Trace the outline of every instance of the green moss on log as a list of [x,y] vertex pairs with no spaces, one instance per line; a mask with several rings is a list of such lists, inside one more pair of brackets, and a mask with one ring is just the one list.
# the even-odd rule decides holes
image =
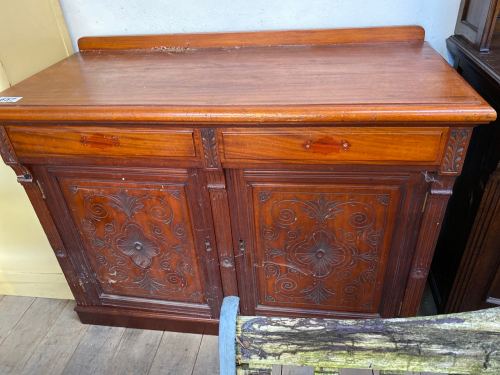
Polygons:
[[455,374],[500,374],[500,307],[481,311],[430,317],[398,319],[348,320],[318,319],[295,319],[260,317],[239,317],[237,323],[237,334],[238,338],[237,357],[241,363],[265,365],[279,364],[321,367],[325,370],[339,368],[377,369],[396,372],[413,371],[422,371]]

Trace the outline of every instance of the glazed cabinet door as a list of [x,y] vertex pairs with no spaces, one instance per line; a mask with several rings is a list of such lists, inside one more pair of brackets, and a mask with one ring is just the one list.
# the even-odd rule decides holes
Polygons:
[[234,226],[240,291],[244,313],[277,316],[370,317],[394,315],[406,280],[404,265],[412,255],[401,251],[412,241],[409,228],[419,221],[422,205],[419,212],[411,210],[411,202],[419,199],[425,186],[418,175],[409,173],[378,174],[360,173],[300,172],[242,170],[231,170],[229,174],[231,187],[232,217],[239,217]]
[[92,276],[85,284],[91,304],[149,311],[183,317],[205,319],[218,318],[222,296],[216,253],[212,250],[213,234],[206,197],[197,170],[153,170],[141,171],[132,169],[74,168],[50,166],[37,168],[50,202],[50,206],[58,220],[69,254],[81,269],[80,273]]

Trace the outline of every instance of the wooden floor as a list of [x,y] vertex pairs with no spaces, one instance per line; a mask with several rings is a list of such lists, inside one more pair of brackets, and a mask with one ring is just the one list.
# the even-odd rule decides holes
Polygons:
[[[215,375],[219,373],[218,358],[218,341],[216,336],[206,336],[202,335],[85,325],[81,324],[74,311],[75,301],[0,295],[0,375],[14,374],[33,375],[41,374],[52,375],[92,375],[96,374],[131,375]],[[305,368],[286,366],[274,366],[272,375],[313,375],[312,368]],[[378,374],[377,370],[341,370],[341,375],[367,375]],[[410,373],[416,375],[425,373]]]

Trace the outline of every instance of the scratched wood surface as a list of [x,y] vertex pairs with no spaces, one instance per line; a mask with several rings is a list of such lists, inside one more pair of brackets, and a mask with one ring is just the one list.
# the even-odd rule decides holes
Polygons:
[[[482,100],[429,45],[408,43],[395,47],[391,44],[328,45],[304,47],[276,47],[181,51],[177,52],[129,51],[86,52],[74,55],[6,90],[4,96],[20,96],[24,98],[13,105],[2,105],[2,113],[12,107],[39,105],[151,105],[165,106],[270,105],[323,104],[332,105],[373,104],[386,105],[409,104],[475,104],[480,110]],[[51,96],[42,93],[41,85],[60,94]],[[377,84],[377,91],[372,87],[377,81],[385,84]],[[383,81],[385,77],[390,77],[388,82]],[[360,56],[370,56],[364,60]]]
[[[217,337],[189,334],[85,325],[80,323],[73,309],[74,301],[0,295],[0,374],[75,375],[141,374],[150,375],[215,375],[219,374]],[[313,375],[313,369],[306,367],[282,366],[273,366],[273,375]],[[341,369],[340,375],[378,375],[378,371]],[[407,375],[434,375],[429,373],[407,373]]]
[[[395,121],[403,123],[414,121],[458,121],[469,127],[474,122],[490,122],[496,115],[489,105],[471,89],[451,66],[423,40],[423,29],[411,27],[389,28],[284,32],[203,34],[100,38],[84,38],[80,44],[84,51],[71,56],[3,92],[3,96],[22,97],[21,101],[0,106],[0,117],[5,120],[147,121],[231,122],[256,123],[309,121],[322,122],[378,122]],[[215,46],[231,48],[205,48]]]

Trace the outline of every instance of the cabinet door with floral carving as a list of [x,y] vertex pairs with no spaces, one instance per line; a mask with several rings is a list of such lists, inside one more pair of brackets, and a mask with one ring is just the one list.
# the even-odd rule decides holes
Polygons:
[[252,229],[245,231],[245,222],[234,230],[245,246],[239,249],[239,276],[247,281],[240,281],[243,306],[247,313],[282,316],[330,316],[336,312],[338,316],[379,316],[388,262],[402,199],[402,192],[407,189],[408,177],[387,177],[388,182],[377,182],[373,177],[353,174],[352,178],[332,174],[299,172],[293,173],[276,172],[271,181],[269,172],[249,171],[233,171],[233,184],[240,187],[233,192],[233,210],[239,210],[243,217],[242,207],[247,207],[248,227]]
[[193,169],[192,174],[185,170],[176,170],[136,175],[128,171],[121,173],[111,171],[107,174],[97,169],[93,171],[83,169],[79,172],[53,172],[83,246],[83,250],[96,280],[100,303],[111,305],[210,317],[216,316],[220,308],[221,291],[216,258],[212,259],[213,253],[212,249],[213,235],[204,223],[202,211],[209,212],[204,205],[205,199],[199,178]]

